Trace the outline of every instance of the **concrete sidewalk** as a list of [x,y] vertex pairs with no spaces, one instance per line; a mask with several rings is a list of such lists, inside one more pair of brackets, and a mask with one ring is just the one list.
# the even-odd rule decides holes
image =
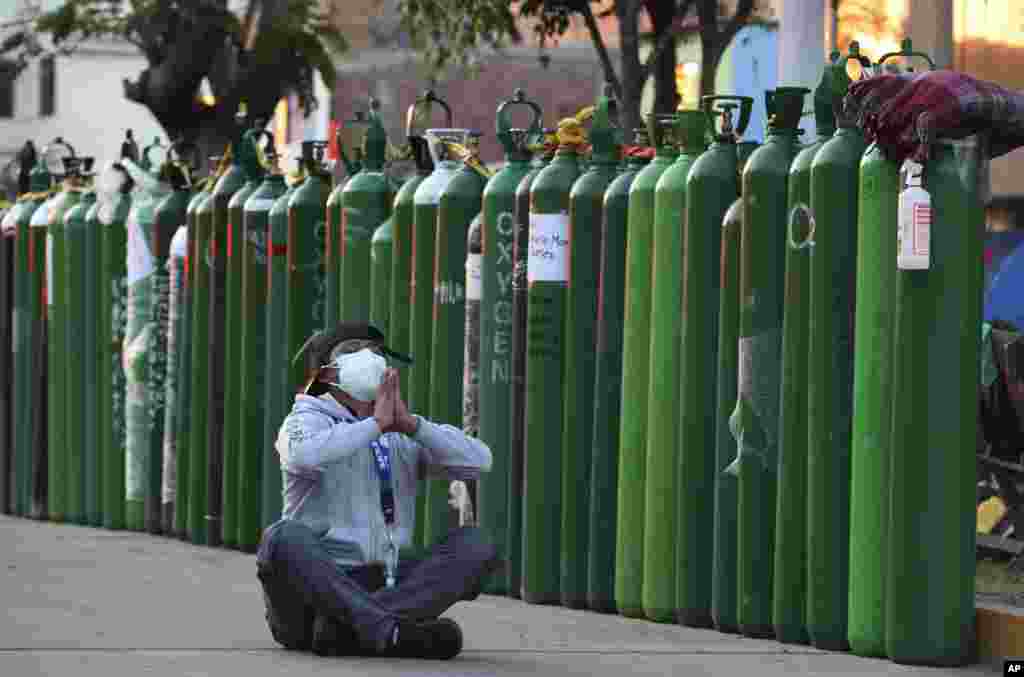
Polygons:
[[217,675],[301,677],[305,675],[501,675],[650,675],[721,676],[754,675],[970,675],[994,673],[981,665],[955,670],[904,667],[884,660],[873,660],[721,634],[556,607],[532,606],[506,598],[488,597],[455,606],[449,614],[460,622],[465,634],[465,652],[453,662],[340,658],[326,659],[282,650],[274,643],[265,625],[254,556],[226,550],[197,547],[173,539],[0,517],[0,597],[7,612],[0,623],[0,675],[12,677],[75,675],[80,677]]

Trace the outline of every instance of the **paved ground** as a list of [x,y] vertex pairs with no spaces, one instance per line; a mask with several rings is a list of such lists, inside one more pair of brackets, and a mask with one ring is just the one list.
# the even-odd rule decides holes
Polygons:
[[230,551],[196,547],[176,540],[0,517],[0,599],[7,612],[0,620],[0,675],[12,677],[75,675],[79,677],[217,675],[247,677],[324,675],[443,675],[447,677],[507,675],[650,675],[721,676],[758,675],[964,675],[993,674],[981,665],[955,671],[905,667],[882,660],[873,660],[721,634],[562,608],[533,606],[505,598],[489,597],[456,606],[450,614],[464,626],[466,652],[450,663],[376,659],[326,659],[279,650],[266,629],[253,556]]

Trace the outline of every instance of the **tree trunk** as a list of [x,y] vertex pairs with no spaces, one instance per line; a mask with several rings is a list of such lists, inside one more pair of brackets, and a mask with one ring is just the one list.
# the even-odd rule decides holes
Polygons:
[[[655,96],[653,108],[656,113],[670,114],[675,112],[679,102],[679,96],[677,92],[675,75],[677,60],[674,38],[672,43],[660,52],[656,61],[651,64],[650,73],[654,80]],[[673,30],[673,26],[676,14],[676,2],[670,3],[651,3],[647,5],[648,13],[651,18],[653,29],[653,41],[657,45],[665,32]]]
[[702,61],[700,77],[700,97],[715,94],[715,79],[719,65],[724,53],[724,47],[716,44],[712,44],[702,38]]
[[639,55],[640,40],[637,2],[620,1],[615,5],[619,20],[620,40],[620,54],[622,93],[620,123],[626,134],[627,142],[632,143],[633,129],[643,126],[640,107],[644,82],[643,69]]

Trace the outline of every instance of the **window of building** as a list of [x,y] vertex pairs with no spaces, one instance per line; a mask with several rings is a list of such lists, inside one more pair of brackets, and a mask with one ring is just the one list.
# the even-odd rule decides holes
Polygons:
[[14,85],[16,77],[16,68],[14,63],[8,60],[0,59],[0,118],[12,118],[14,114]]
[[55,60],[53,56],[44,57],[40,62],[40,73],[39,77],[40,87],[40,116],[46,117],[54,115],[55,111]]

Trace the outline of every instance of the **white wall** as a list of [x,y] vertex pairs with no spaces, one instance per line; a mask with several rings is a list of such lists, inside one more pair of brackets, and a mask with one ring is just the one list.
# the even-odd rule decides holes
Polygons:
[[56,61],[55,94],[55,115],[47,117],[39,117],[39,66],[36,62],[20,74],[15,87],[15,118],[0,120],[0,160],[4,161],[30,138],[40,149],[59,135],[73,145],[79,155],[95,157],[98,165],[117,158],[126,128],[131,128],[140,146],[148,145],[157,135],[166,143],[166,136],[149,110],[124,98],[122,78],[134,79],[146,66],[145,59],[132,48],[115,44],[101,45],[82,49],[70,57],[58,57]]

